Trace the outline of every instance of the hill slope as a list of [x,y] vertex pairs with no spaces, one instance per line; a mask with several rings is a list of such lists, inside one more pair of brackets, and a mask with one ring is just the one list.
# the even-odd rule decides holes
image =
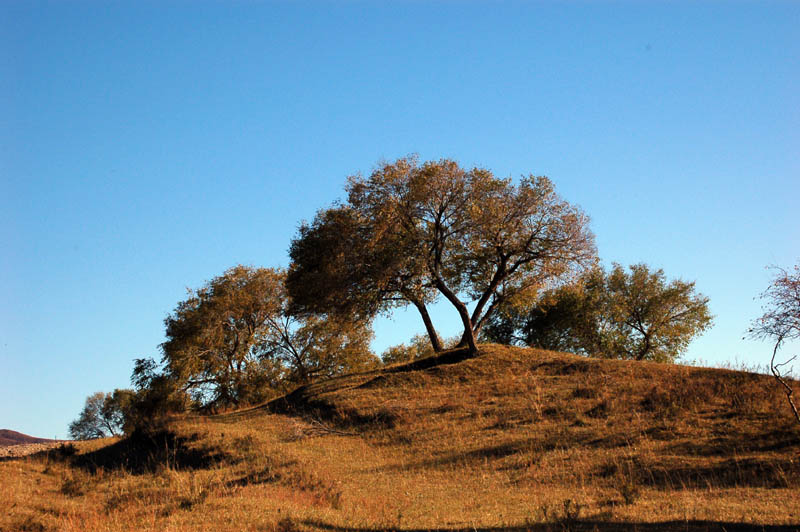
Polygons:
[[7,429],[0,429],[0,447],[25,444],[38,443],[50,443],[56,441],[51,439],[38,438]]
[[35,526],[64,530],[437,530],[604,530],[746,530],[757,524],[768,530],[797,530],[800,519],[800,434],[770,377],[739,372],[637,362],[599,360],[537,350],[486,345],[477,358],[462,360],[455,351],[436,359],[338,378],[308,386],[259,407],[215,416],[175,419],[165,431],[135,435],[128,440],[84,443],[77,456],[32,458],[24,462],[0,462],[0,474],[6,480],[0,490],[0,527]]

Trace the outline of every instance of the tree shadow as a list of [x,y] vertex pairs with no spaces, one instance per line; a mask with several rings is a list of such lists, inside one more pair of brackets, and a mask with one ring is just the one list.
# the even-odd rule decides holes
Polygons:
[[201,469],[208,468],[228,458],[225,454],[218,450],[192,446],[191,442],[197,440],[196,436],[183,437],[166,430],[151,432],[137,430],[128,437],[113,444],[88,453],[71,457],[68,462],[73,466],[94,473],[101,469],[106,470],[121,470],[135,474],[143,474],[157,471],[163,468],[182,470]]
[[[424,370],[443,365],[455,364],[473,357],[466,348],[455,348],[442,353],[396,366],[362,373],[338,377],[317,383],[300,386],[291,392],[268,402],[251,410],[260,410],[265,409],[272,413],[290,415],[310,418],[315,421],[326,422],[341,429],[362,429],[366,428],[391,429],[396,425],[397,417],[391,410],[384,408],[368,413],[363,413],[351,408],[343,408],[321,398],[321,394],[350,388],[354,389],[380,386],[389,374],[393,374]],[[355,376],[368,378],[354,385],[350,379]]]
[[[665,457],[656,463],[648,463],[635,456],[625,467],[637,485],[646,486],[661,490],[714,487],[719,488],[747,487],[758,488],[783,488],[795,486],[800,475],[800,462],[791,458],[731,458],[724,460],[704,460],[697,464],[677,458],[669,459]],[[603,448],[607,443],[603,441],[586,442],[579,438],[567,439],[561,434],[554,434],[551,438],[543,439],[535,437],[458,452],[453,452],[422,460],[408,463],[385,465],[370,472],[408,471],[457,465],[481,465],[488,461],[500,460],[513,455],[533,451],[537,453],[548,452],[560,448],[572,448],[593,446]],[[597,473],[599,477],[608,477],[624,466],[602,464]],[[507,464],[503,469],[525,468],[525,462]],[[628,445],[628,442],[618,441],[619,445]]]
[[796,484],[796,480],[800,475],[800,464],[790,458],[769,460],[751,458],[743,459],[730,459],[705,465],[687,465],[683,462],[672,464],[634,465],[633,472],[638,483],[660,489],[706,488],[710,487],[723,488],[743,487],[762,488],[786,488]]
[[234,487],[241,487],[251,485],[257,485],[274,483],[280,480],[281,476],[272,469],[274,468],[267,467],[252,472],[232,480],[225,482],[225,486],[229,488]]
[[447,466],[453,464],[468,463],[481,464],[488,460],[498,460],[515,454],[529,447],[533,439],[527,439],[525,440],[484,447],[465,452],[451,453],[438,457],[405,464],[396,464],[385,466],[371,470],[369,472],[408,471],[420,469],[424,469]]
[[575,360],[549,360],[537,363],[531,369],[531,371],[541,371],[548,375],[562,376],[567,375],[591,373],[601,370],[600,364],[595,360],[585,359],[579,359]]
[[748,435],[743,438],[741,434],[729,435],[722,435],[706,441],[683,441],[670,446],[665,450],[670,453],[698,456],[728,456],[738,453],[764,452],[779,451],[790,447],[797,446],[800,441],[797,429],[794,426],[782,429],[776,429],[768,432]]
[[297,416],[306,418],[318,423],[328,423],[342,430],[361,429],[390,429],[394,427],[397,421],[397,415],[387,408],[381,408],[373,412],[363,413],[355,409],[338,406],[309,392],[307,387],[300,387],[289,394],[269,402],[264,406],[272,413]]
[[423,370],[443,365],[455,364],[480,355],[480,349],[477,355],[471,355],[467,347],[455,348],[436,354],[409,362],[394,366],[389,367],[384,370],[387,373],[398,373]]

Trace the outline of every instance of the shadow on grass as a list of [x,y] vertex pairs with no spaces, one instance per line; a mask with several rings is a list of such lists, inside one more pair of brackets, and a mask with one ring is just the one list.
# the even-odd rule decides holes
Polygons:
[[740,532],[759,530],[763,532],[800,532],[800,525],[755,525],[743,523],[707,521],[673,521],[657,523],[630,523],[587,520],[579,520],[559,521],[551,523],[536,523],[513,527],[492,527],[476,528],[472,527],[456,528],[372,528],[342,527],[319,521],[307,520],[301,524],[319,529],[335,532],[373,532],[386,531],[411,532],[488,532],[510,531],[517,532],[589,532],[593,531],[604,532],[618,531],[623,532]]
[[473,464],[478,465],[482,464],[487,460],[497,460],[520,452],[529,448],[533,439],[526,440],[484,447],[468,451],[456,453],[449,453],[439,457],[406,464],[395,464],[374,469],[369,471],[377,472],[423,470],[431,468],[442,467],[457,464]]
[[113,444],[85,454],[69,457],[69,464],[93,473],[100,469],[109,470],[123,470],[130,473],[137,474],[152,472],[165,468],[180,470],[209,468],[227,457],[219,451],[188,445],[196,438],[179,436],[166,430],[152,432],[136,431],[128,437]]
[[[635,457],[627,467],[636,484],[664,490],[691,488],[732,488],[737,487],[760,488],[789,488],[797,486],[800,475],[800,462],[791,458],[732,458],[724,460],[707,460],[701,463],[688,463],[684,460],[663,458],[656,463],[646,463]],[[444,454],[440,456],[408,463],[390,465],[377,468],[373,472],[421,470],[459,465],[480,467],[487,461],[500,460],[519,453],[540,453],[562,448],[584,448],[590,445],[578,439],[569,439],[569,435],[556,434],[550,439],[531,438],[459,452]],[[616,464],[611,472],[606,464],[598,475],[604,478],[618,469]],[[527,461],[518,465],[512,464],[503,469],[527,468]]]
[[549,360],[535,364],[531,369],[533,371],[541,371],[546,374],[560,376],[578,374],[587,374],[601,370],[601,365],[595,360],[589,358],[582,360]]
[[458,363],[471,357],[467,349],[459,348],[397,366],[364,374],[374,376],[355,385],[347,381],[345,376],[299,387],[284,396],[277,398],[257,408],[258,410],[265,409],[273,413],[305,417],[315,421],[328,423],[340,429],[390,429],[395,427],[397,420],[396,414],[384,408],[368,413],[362,413],[355,409],[338,406],[320,397],[321,394],[348,388],[367,388],[380,385],[388,374],[425,370],[438,366]]
[[374,412],[364,413],[352,408],[343,408],[323,399],[308,394],[304,386],[287,395],[270,402],[267,406],[272,413],[284,414],[303,417],[319,423],[326,423],[343,430],[366,429],[392,429],[395,425],[398,417],[392,411],[382,408]]
[[390,367],[385,370],[386,373],[398,373],[412,371],[417,371],[432,368],[437,366],[455,364],[474,357],[469,352],[468,347],[451,349],[438,354],[423,358],[399,365]]
[[800,464],[789,458],[770,460],[746,458],[744,459],[730,459],[705,465],[689,466],[685,462],[670,464],[636,465],[634,469],[637,480],[640,484],[662,489],[697,488],[706,488],[710,487],[721,488],[746,487],[759,488],[787,488],[795,486],[800,475]]
[[741,433],[721,435],[707,441],[697,441],[689,440],[671,445],[667,450],[671,453],[698,456],[729,456],[736,453],[740,454],[758,452],[780,451],[790,447],[797,446],[800,441],[797,429],[793,426],[758,434],[749,434],[744,437]]
[[229,488],[234,487],[242,487],[250,485],[257,485],[274,483],[281,479],[281,475],[269,467],[257,470],[235,479],[226,482],[225,486]]

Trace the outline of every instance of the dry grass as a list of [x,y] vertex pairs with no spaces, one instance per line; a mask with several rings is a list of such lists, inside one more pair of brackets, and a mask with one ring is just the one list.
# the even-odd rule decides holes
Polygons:
[[592,360],[564,354],[486,345],[480,357],[459,362],[456,353],[444,364],[425,363],[339,378],[302,389],[262,407],[215,416],[174,419],[167,432],[135,435],[132,439],[81,443],[75,457],[56,452],[0,463],[0,530],[352,530],[629,530],[797,530],[800,526],[800,430],[793,425],[780,393],[768,377],[741,372],[635,362]]

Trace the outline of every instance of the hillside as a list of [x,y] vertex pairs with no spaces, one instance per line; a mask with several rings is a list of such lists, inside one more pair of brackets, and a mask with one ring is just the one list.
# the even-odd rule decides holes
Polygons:
[[462,360],[457,352],[412,364],[342,377],[305,387],[260,407],[213,416],[196,416],[173,420],[163,429],[125,439],[87,442],[51,454],[0,463],[0,530],[61,530],[441,530],[789,530],[800,530],[800,434],[770,377],[742,372],[639,362],[597,360],[538,350],[486,345],[477,358]]
[[0,429],[0,447],[25,444],[40,443],[50,443],[56,441],[54,440],[34,437],[11,430],[7,429]]

